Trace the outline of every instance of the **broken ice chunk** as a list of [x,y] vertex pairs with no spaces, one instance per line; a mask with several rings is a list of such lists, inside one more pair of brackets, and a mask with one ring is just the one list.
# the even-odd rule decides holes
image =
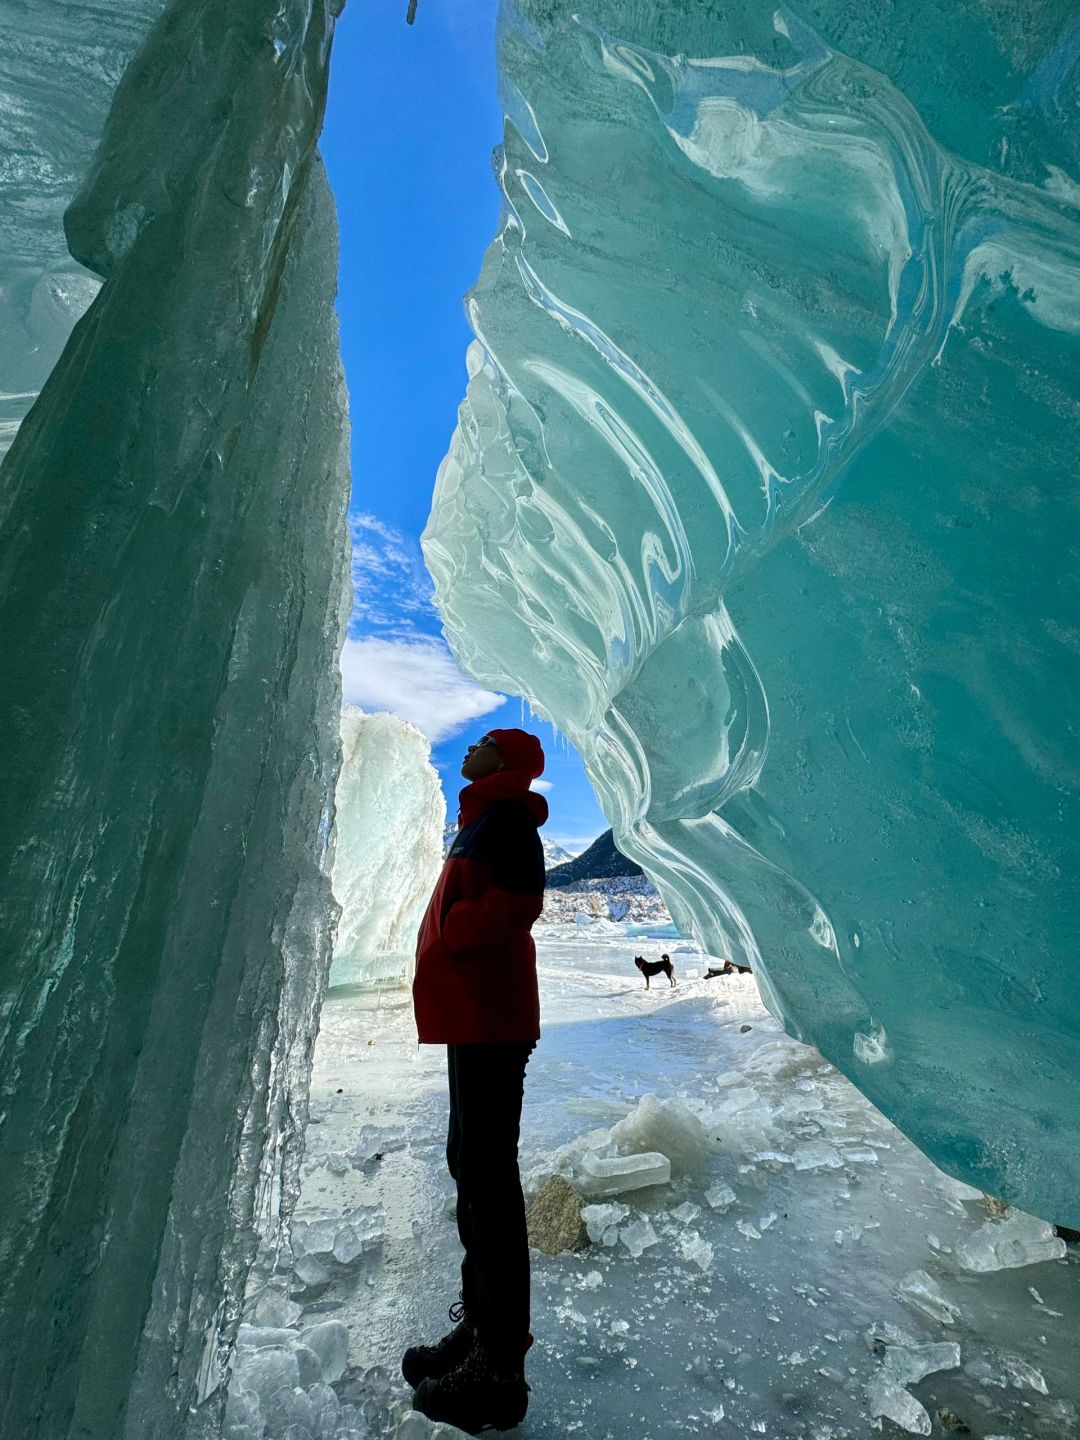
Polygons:
[[673,1173],[687,1173],[700,1169],[706,1162],[710,1153],[709,1139],[700,1121],[686,1105],[677,1099],[660,1100],[652,1093],[643,1097],[634,1111],[612,1127],[610,1136],[621,1152],[638,1154],[656,1152],[667,1157]]
[[348,1329],[342,1321],[328,1320],[305,1328],[301,1332],[301,1342],[319,1357],[323,1382],[331,1384],[340,1379],[346,1367],[348,1355]]
[[295,1226],[293,1235],[294,1251],[297,1255],[305,1255],[325,1258],[332,1254],[337,1226],[337,1222],[330,1220],[318,1220],[302,1226]]
[[711,1208],[724,1211],[734,1204],[737,1196],[730,1186],[723,1182],[716,1182],[705,1191],[705,1199]]
[[312,1287],[324,1284],[330,1279],[330,1271],[317,1256],[304,1254],[296,1261],[293,1271],[296,1278],[303,1286]]
[[429,1421],[420,1413],[409,1409],[402,1417],[392,1433],[392,1440],[428,1440],[430,1433]]
[[947,1299],[927,1272],[915,1269],[901,1279],[897,1291],[899,1297],[914,1309],[944,1325],[954,1325],[959,1315],[959,1309]]
[[590,1152],[582,1157],[583,1178],[582,1187],[585,1194],[591,1198],[598,1198],[669,1182],[671,1175],[671,1165],[667,1156],[654,1152],[606,1158]]
[[760,1165],[769,1170],[778,1170],[794,1164],[794,1156],[785,1152],[774,1150],[764,1150],[753,1153],[750,1158],[756,1164]]
[[334,1252],[340,1263],[352,1263],[337,1256],[336,1250],[339,1246],[344,1253],[351,1253],[354,1243],[354,1236],[360,1241],[364,1254],[378,1248],[384,1241],[385,1212],[380,1204],[358,1206],[348,1210],[337,1224],[334,1243]]
[[700,1214],[700,1207],[691,1202],[687,1201],[672,1209],[670,1213],[672,1218],[684,1225],[688,1225],[692,1221]]
[[302,1343],[297,1343],[294,1347],[293,1352],[297,1361],[300,1387],[306,1389],[322,1381],[322,1366],[320,1358],[317,1353]]
[[747,1239],[760,1240],[761,1234],[753,1224],[746,1220],[741,1220],[737,1222],[737,1228],[742,1235]]
[[684,1259],[695,1264],[703,1271],[709,1271],[712,1265],[714,1252],[712,1244],[707,1241],[696,1231],[687,1230],[680,1238],[680,1247]]
[[299,1339],[298,1332],[294,1329],[287,1327],[256,1326],[248,1324],[241,1324],[237,1334],[237,1348],[241,1350],[256,1350],[274,1346],[291,1346]]
[[932,1429],[930,1417],[925,1408],[906,1390],[885,1375],[878,1375],[866,1386],[866,1398],[870,1416],[874,1418],[887,1418],[911,1434],[930,1435]]
[[361,1168],[372,1161],[380,1158],[397,1138],[391,1134],[384,1137],[379,1131],[365,1126],[361,1128],[357,1143],[349,1156],[350,1164],[356,1168]]
[[717,1113],[728,1115],[734,1114],[746,1109],[758,1103],[760,1098],[757,1091],[750,1087],[735,1087],[727,1090],[719,1099],[717,1107]]
[[284,1328],[293,1326],[303,1313],[300,1305],[275,1291],[267,1291],[255,1303],[253,1319],[258,1326]]
[[299,1385],[299,1373],[296,1355],[291,1348],[279,1346],[256,1350],[238,1358],[234,1383],[244,1390],[257,1393],[263,1402],[282,1389],[291,1390]]
[[648,1248],[658,1243],[658,1237],[649,1221],[642,1217],[630,1225],[620,1230],[619,1237],[622,1242],[632,1257],[637,1258]]
[[629,1207],[617,1202],[609,1204],[588,1205],[582,1208],[581,1217],[586,1225],[588,1237],[594,1243],[606,1242],[606,1234],[629,1216]]
[[844,1161],[855,1164],[877,1164],[879,1158],[877,1153],[874,1149],[867,1147],[854,1147],[845,1149],[843,1153]]
[[353,1263],[364,1251],[364,1242],[353,1225],[347,1224],[338,1230],[334,1240],[333,1251],[334,1259],[344,1266]]
[[889,1345],[884,1358],[884,1368],[890,1378],[900,1385],[916,1384],[930,1374],[959,1368],[961,1360],[960,1346],[954,1342],[939,1342],[935,1343]]
[[842,1162],[839,1152],[832,1146],[822,1141],[805,1141],[796,1145],[793,1150],[795,1170],[802,1171],[824,1168],[841,1168]]
[[1055,1235],[1052,1225],[1022,1212],[1012,1211],[1004,1219],[987,1221],[956,1248],[956,1259],[965,1270],[982,1273],[1008,1268],[1015,1268],[1064,1257],[1066,1253],[1065,1242]]
[[1045,1379],[1039,1371],[1018,1357],[1003,1354],[1000,1358],[1001,1365],[1013,1388],[1019,1389],[1026,1386],[1045,1396],[1048,1392]]

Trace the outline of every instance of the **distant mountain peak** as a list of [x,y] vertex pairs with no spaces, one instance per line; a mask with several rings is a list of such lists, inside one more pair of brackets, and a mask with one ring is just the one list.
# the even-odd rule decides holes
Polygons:
[[[545,861],[545,868],[549,871],[562,865],[573,858],[572,852],[568,850],[557,842],[545,836],[541,833],[540,837],[543,848]],[[458,833],[457,820],[446,823],[443,840],[443,850],[444,856],[448,853]]]
[[586,880],[616,878],[643,875],[642,868],[621,853],[614,844],[613,832],[609,829],[599,836],[588,848],[575,858],[555,865],[547,870],[547,888],[561,888]]

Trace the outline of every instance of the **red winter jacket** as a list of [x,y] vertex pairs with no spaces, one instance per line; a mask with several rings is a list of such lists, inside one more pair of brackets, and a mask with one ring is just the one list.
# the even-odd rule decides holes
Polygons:
[[420,1043],[533,1042],[539,1038],[539,1007],[534,945],[530,931],[543,906],[545,863],[537,828],[547,820],[548,808],[544,798],[528,789],[529,777],[520,771],[499,771],[464,788],[460,794],[459,832],[448,855],[419,930],[412,997]]

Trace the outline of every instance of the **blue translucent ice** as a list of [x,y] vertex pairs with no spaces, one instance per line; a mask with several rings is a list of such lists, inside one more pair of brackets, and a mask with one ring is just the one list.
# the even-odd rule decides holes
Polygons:
[[1080,1154],[1075,1087],[1080,1061],[1075,945],[1080,859],[1080,505],[1079,25],[1072,5],[976,8],[825,2],[794,7],[531,2],[503,11],[500,49],[506,132],[496,167],[507,205],[467,311],[475,333],[467,398],[442,471],[425,545],[450,639],[463,665],[492,688],[522,692],[578,746],[620,845],[657,879],[679,923],[711,952],[751,963],[767,1000],[792,1033],[817,1046],[946,1169],[1047,1218],[1080,1224]]

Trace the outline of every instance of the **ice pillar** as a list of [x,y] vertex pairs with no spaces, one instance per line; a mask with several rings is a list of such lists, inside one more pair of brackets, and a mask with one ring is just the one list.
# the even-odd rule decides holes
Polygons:
[[2,997],[0,1155],[0,1431],[9,1436],[170,1438],[215,1433],[217,1389],[241,1294],[256,1212],[269,1215],[295,1185],[309,1055],[335,918],[329,852],[340,699],[337,666],[346,600],[346,409],[335,326],[336,238],[333,205],[316,152],[335,8],[328,0],[174,0],[154,26],[120,85],[94,165],[66,220],[73,256],[105,281],[17,434],[0,474],[0,664],[5,686],[0,738],[7,784],[0,815]]

